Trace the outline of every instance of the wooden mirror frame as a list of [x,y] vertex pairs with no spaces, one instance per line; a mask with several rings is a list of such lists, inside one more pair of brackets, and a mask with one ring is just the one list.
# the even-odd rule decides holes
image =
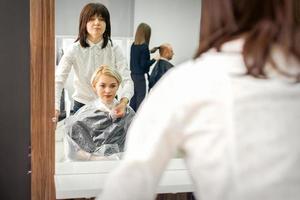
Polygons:
[[55,33],[54,25],[55,21],[55,0],[30,0],[30,77],[31,119],[31,200],[51,200],[55,199],[54,173],[55,173],[55,143],[54,124],[51,119],[54,114],[54,93],[55,49],[54,39]]

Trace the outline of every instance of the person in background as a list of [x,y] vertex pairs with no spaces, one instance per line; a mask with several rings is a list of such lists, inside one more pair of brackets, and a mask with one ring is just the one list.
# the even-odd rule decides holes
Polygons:
[[[115,69],[105,65],[101,65],[94,73],[91,78],[91,85],[98,98],[82,107],[72,116],[66,119],[65,123],[66,131],[65,139],[66,157],[71,160],[101,160],[109,158],[107,157],[118,153],[123,152],[125,139],[127,130],[134,116],[135,112],[127,105],[124,116],[120,118],[116,118],[113,108],[120,103],[118,101],[115,97],[118,89],[122,81],[122,77]],[[116,155],[112,158],[118,158]]]
[[137,111],[141,103],[144,99],[146,94],[146,83],[145,76],[149,71],[151,65],[156,61],[154,58],[150,60],[149,41],[150,43],[151,32],[151,28],[148,24],[144,23],[140,23],[137,28],[135,35],[135,38],[133,43],[131,46],[130,59],[130,63],[131,77],[134,83],[134,94],[130,102],[130,106],[136,111]]
[[202,0],[201,22],[199,47],[194,59],[176,67],[166,74],[151,92],[139,110],[127,134],[124,159],[106,181],[100,200],[120,199],[125,200],[154,199],[161,176],[171,158],[179,149],[182,153],[194,185],[194,193],[197,199],[206,200],[280,200],[284,199],[298,200],[300,195],[300,136],[299,132],[300,128],[300,20],[298,0],[250,0]]
[[72,96],[74,100],[74,104],[73,111],[76,112],[81,107],[97,98],[89,82],[92,75],[96,68],[101,65],[104,64],[115,67],[121,75],[124,83],[121,85],[121,89],[118,93],[119,103],[114,109],[118,118],[123,116],[128,103],[133,94],[133,83],[130,76],[130,71],[127,65],[126,59],[123,54],[120,47],[112,43],[111,38],[110,14],[106,7],[102,4],[98,3],[90,3],[85,5],[80,14],[79,25],[79,32],[78,37],[75,42],[63,56],[59,63],[55,76],[55,100],[56,118],[59,114],[59,104],[62,90],[69,74],[72,68],[74,69],[74,88],[75,92]]
[[156,83],[167,71],[173,67],[173,64],[169,62],[173,57],[174,54],[173,49],[171,45],[167,43],[166,43],[152,49],[150,53],[154,53],[158,48],[160,57],[156,64],[155,65],[149,77],[149,92],[151,89]]

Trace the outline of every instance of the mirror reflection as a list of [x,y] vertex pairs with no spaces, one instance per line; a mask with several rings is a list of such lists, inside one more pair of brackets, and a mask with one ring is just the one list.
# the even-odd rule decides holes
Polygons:
[[[56,73],[61,74],[55,78],[60,81],[59,91],[56,89],[56,96],[60,96],[55,108],[59,110],[56,134],[56,162],[91,160],[103,160],[118,159],[122,158],[123,145],[127,129],[133,117],[132,103],[141,93],[146,99],[149,88],[149,79],[156,83],[155,69],[166,61],[175,66],[190,58],[195,50],[199,31],[200,13],[199,14],[200,0],[179,1],[166,0],[162,1],[156,0],[149,1],[145,0],[112,0],[108,1],[56,0],[56,23]],[[133,75],[132,50],[133,43],[137,45],[146,44],[151,64],[148,65],[149,69],[145,71],[140,76]],[[110,15],[110,24],[108,20],[104,8],[99,8],[99,13],[92,12],[87,14],[89,20],[84,23],[89,36],[74,43],[78,36],[80,12],[90,2],[104,4]],[[151,35],[146,43],[146,38],[140,43],[136,43],[136,33],[141,23],[146,23],[151,29]],[[105,47],[107,53],[96,53],[92,50],[88,52],[70,54],[70,49],[76,49],[83,40],[89,46],[83,49],[93,49]],[[108,75],[100,75],[93,87],[91,83],[91,77],[99,67],[104,65],[113,72]],[[118,106],[124,111],[121,117],[114,117],[112,111]],[[94,137],[93,141],[84,137],[89,134],[93,134],[102,132]],[[77,87],[81,87],[83,93],[88,94],[86,99],[80,97],[80,92]],[[103,141],[108,138],[112,139],[102,145],[96,145],[97,141]],[[121,75],[122,83],[116,78],[114,70]],[[102,97],[100,89],[105,90],[109,91]],[[82,86],[81,80],[91,85],[87,86]],[[111,99],[110,103],[103,103],[105,98]],[[88,106],[74,109],[82,104],[88,104]],[[91,22],[91,32],[87,29]],[[122,127],[122,130],[116,130],[116,127]],[[90,101],[95,98],[101,101]],[[116,88],[120,89],[116,92],[112,90]],[[103,126],[103,124],[110,124],[110,126]],[[114,54],[113,60],[110,53]],[[108,135],[117,137],[107,137]]]

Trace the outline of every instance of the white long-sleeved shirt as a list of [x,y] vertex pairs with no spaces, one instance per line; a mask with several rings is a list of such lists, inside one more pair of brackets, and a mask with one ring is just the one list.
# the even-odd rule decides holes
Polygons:
[[[125,157],[121,164],[108,179],[104,188],[101,200],[142,200],[154,199],[157,184],[163,171],[175,152],[179,149],[185,152],[184,158],[195,186],[195,194],[197,199],[206,200],[280,200],[285,199],[294,200],[299,199],[300,193],[300,84],[292,83],[275,72],[270,66],[266,67],[271,78],[266,80],[243,75],[246,71],[241,53],[242,42],[238,40],[225,44],[221,53],[210,51],[194,61],[189,61],[169,71],[154,88],[142,105],[127,134],[126,149]],[[274,49],[274,59],[279,66],[291,71],[300,69],[299,63],[292,59],[285,60],[284,56]]]
[[119,46],[114,43],[112,47],[109,41],[107,45],[103,50],[101,47],[103,43],[103,39],[102,41],[96,44],[88,41],[90,47],[84,48],[81,46],[79,42],[74,43],[63,56],[56,71],[55,76],[55,108],[59,109],[61,93],[67,78],[73,66],[74,72],[74,94],[72,95],[73,99],[81,103],[86,104],[96,99],[97,96],[93,90],[90,81],[92,75],[98,66],[105,64],[111,67],[115,67],[121,75],[123,80],[120,88],[118,92],[118,98],[126,97],[130,100],[133,95],[133,84],[132,80],[130,76],[130,71],[127,65],[127,62]]

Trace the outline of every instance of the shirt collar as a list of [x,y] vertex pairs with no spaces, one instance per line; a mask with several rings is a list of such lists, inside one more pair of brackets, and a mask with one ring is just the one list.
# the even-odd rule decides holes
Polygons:
[[87,39],[88,40],[86,40],[90,47],[91,48],[97,47],[101,49],[103,44],[103,39],[97,43],[94,43]]
[[[267,61],[266,65],[264,69],[266,74],[270,77],[278,77],[282,79],[285,79],[289,81],[295,81],[295,77],[300,74],[299,63],[293,55],[285,55],[285,54],[279,46],[275,45],[273,45],[270,53],[270,57],[275,64],[277,69],[274,69],[274,68],[271,63]],[[237,53],[241,54],[243,47],[245,41],[243,37],[238,39],[234,40],[224,43],[221,48],[221,52],[230,53]],[[288,67],[288,73],[287,70],[287,65]]]
[[160,60],[164,60],[169,62],[169,60],[163,57],[160,57]]

